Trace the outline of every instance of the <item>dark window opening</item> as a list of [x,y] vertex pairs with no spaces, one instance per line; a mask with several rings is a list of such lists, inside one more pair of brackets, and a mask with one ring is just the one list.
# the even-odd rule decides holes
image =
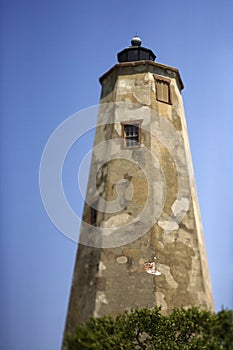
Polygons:
[[125,125],[124,131],[125,133],[125,141],[126,147],[133,147],[138,146],[139,142],[139,127],[136,125]]
[[90,217],[91,225],[96,226],[97,226],[97,210],[95,208],[91,207],[91,211],[90,215],[91,213]]
[[135,124],[137,123],[133,124],[123,124],[123,129],[124,147],[130,148],[137,147],[141,146],[140,145],[140,129],[139,124]]

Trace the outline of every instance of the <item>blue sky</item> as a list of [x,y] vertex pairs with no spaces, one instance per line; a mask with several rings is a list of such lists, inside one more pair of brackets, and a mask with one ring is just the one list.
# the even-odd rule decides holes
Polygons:
[[[137,33],[141,36],[144,46],[151,48],[157,54],[157,61],[178,68],[185,85],[183,95],[203,224],[216,310],[223,306],[233,308],[232,292],[233,272],[232,264],[233,202],[232,179],[233,172],[232,141],[233,116],[232,80],[233,76],[233,49],[232,45],[233,27],[233,4],[231,0],[213,1],[145,1],[112,1],[40,0],[1,0],[1,30],[1,98],[1,239],[0,243],[1,289],[0,293],[1,309],[1,348],[9,350],[34,349],[59,349],[63,330],[77,245],[59,232],[50,221],[43,207],[39,189],[39,165],[44,146],[54,129],[69,116],[82,109],[98,104],[100,93],[99,77],[116,63],[116,54],[130,44],[130,39]],[[68,179],[67,194],[75,211],[80,214],[82,210],[82,198],[71,194],[77,192],[77,176],[78,162],[85,150],[92,146],[93,134],[88,134],[80,144],[75,145],[71,159],[77,158],[75,165],[68,159],[66,174]]]

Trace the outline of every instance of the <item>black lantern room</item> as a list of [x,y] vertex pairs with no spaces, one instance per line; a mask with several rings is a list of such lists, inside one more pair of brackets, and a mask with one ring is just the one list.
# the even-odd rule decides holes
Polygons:
[[137,36],[136,36],[132,38],[131,43],[132,46],[126,48],[117,54],[118,61],[119,63],[124,62],[128,62],[144,60],[149,60],[154,61],[156,57],[154,53],[149,49],[141,46],[141,39]]

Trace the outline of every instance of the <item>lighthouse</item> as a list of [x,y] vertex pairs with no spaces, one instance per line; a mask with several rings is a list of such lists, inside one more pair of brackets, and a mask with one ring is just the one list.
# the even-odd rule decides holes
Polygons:
[[73,331],[77,324],[87,321],[91,316],[116,315],[124,311],[137,307],[142,308],[160,306],[164,314],[168,314],[175,307],[187,307],[196,306],[213,311],[214,307],[199,206],[196,189],[184,109],[181,92],[184,86],[178,69],[155,61],[156,56],[152,50],[143,46],[140,38],[136,36],[131,41],[131,45],[117,54],[118,63],[100,77],[101,93],[96,131],[83,214],[83,220],[74,271],[66,322],[66,331]]

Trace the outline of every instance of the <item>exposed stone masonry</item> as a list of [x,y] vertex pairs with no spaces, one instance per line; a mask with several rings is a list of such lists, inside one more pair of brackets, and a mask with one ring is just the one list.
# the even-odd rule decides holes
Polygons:
[[[133,163],[128,159],[112,159],[99,170],[97,174],[90,172],[90,183],[92,183],[92,176],[96,176],[99,194],[107,201],[115,200],[120,192],[123,209],[116,213],[97,213],[97,225],[104,227],[114,227],[132,222],[142,212],[147,200],[148,191],[153,192],[153,200],[150,204],[151,213],[159,211],[159,207],[163,202],[163,209],[156,223],[141,237],[131,243],[113,248],[99,249],[80,245],[77,256],[66,327],[67,331],[73,329],[77,323],[88,320],[89,316],[116,315],[125,310],[136,307],[151,307],[161,305],[163,312],[168,314],[174,307],[195,305],[209,309],[214,309],[196,190],[182,99],[180,91],[184,87],[177,69],[150,61],[133,62],[117,64],[100,79],[102,85],[101,104],[98,120],[99,125],[102,121],[110,123],[96,128],[95,146],[106,140],[123,137],[121,122],[141,120],[141,150],[130,150]],[[171,104],[156,101],[154,73],[170,79]],[[144,152],[144,148],[149,149],[156,159],[152,170],[150,156]],[[84,210],[83,219],[88,222],[90,215],[90,208],[87,204]],[[104,152],[100,151],[93,156],[92,165],[100,160]],[[138,156],[150,177],[147,177],[137,162]],[[94,189],[89,186],[87,195],[91,198]],[[114,107],[108,103],[115,102]],[[82,230],[81,235],[88,234]],[[178,136],[174,137],[174,130]],[[116,155],[118,150],[116,145]]]

